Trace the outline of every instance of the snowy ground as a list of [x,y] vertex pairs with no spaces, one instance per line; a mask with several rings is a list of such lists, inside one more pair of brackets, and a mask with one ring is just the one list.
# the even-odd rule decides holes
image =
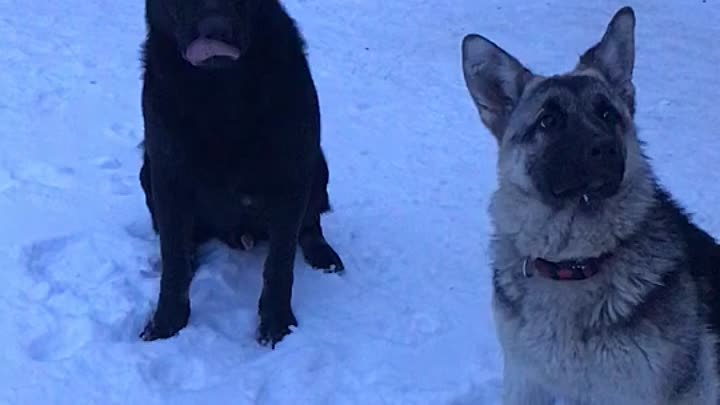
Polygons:
[[[192,290],[193,314],[189,327],[173,339],[144,344],[137,336],[156,299],[159,278],[152,265],[159,255],[137,178],[141,134],[139,48],[144,32],[142,1],[71,0],[55,1],[0,0],[0,221],[0,405],[109,404],[407,405],[416,404],[481,405],[498,404],[501,364],[489,311],[489,274],[486,251],[489,228],[485,210],[494,182],[495,143],[481,125],[462,82],[459,49],[461,37],[472,30],[487,35],[543,74],[568,69],[582,51],[599,38],[620,1],[403,0],[286,1],[307,38],[312,66],[322,103],[325,146],[331,168],[331,196],[336,211],[325,219],[326,233],[348,265],[344,276],[318,274],[298,260],[294,305],[301,327],[273,351],[256,345],[253,336],[264,248],[245,255],[216,244],[208,246]],[[638,16],[636,82],[639,96],[638,123],[660,177],[707,229],[720,236],[720,187],[717,174],[720,157],[720,45],[720,3],[716,0],[637,1],[632,1]]]

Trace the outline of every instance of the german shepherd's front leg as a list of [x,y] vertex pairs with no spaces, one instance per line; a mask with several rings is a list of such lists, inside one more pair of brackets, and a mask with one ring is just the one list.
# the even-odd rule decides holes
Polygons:
[[177,171],[171,168],[164,169],[162,165],[154,165],[149,177],[152,185],[152,192],[151,196],[153,221],[157,226],[160,238],[162,267],[159,297],[157,307],[152,320],[148,323],[140,336],[144,341],[149,341],[171,337],[187,325],[190,313],[189,290],[193,272],[192,258],[194,253],[193,232],[193,219],[189,194],[182,184]]
[[268,197],[269,241],[269,252],[265,262],[263,276],[263,288],[259,303],[259,316],[260,320],[257,336],[258,343],[265,345],[270,344],[272,348],[285,336],[290,333],[290,326],[297,326],[297,321],[291,308],[294,262],[297,248],[299,231],[307,204],[309,193],[309,188],[304,186],[296,186]]

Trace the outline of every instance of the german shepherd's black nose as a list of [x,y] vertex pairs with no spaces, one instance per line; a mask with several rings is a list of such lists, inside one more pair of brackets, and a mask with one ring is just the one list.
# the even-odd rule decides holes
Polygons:
[[198,31],[198,35],[200,38],[204,38],[227,42],[231,41],[233,34],[231,20],[225,17],[217,15],[213,15],[204,18],[199,21],[197,27]]
[[591,177],[587,190],[597,198],[607,198],[617,192],[624,176],[625,165],[624,160],[624,154],[622,150],[622,146],[617,139],[607,138],[598,140],[589,146],[586,161]]
[[588,163],[592,165],[598,165],[603,166],[618,158],[618,144],[613,140],[601,140],[588,148]]
[[597,137],[585,145],[577,144],[575,148],[561,148],[560,153],[552,156],[547,174],[553,196],[562,199],[584,196],[596,199],[601,199],[609,197],[616,193],[621,184],[625,168],[623,147],[616,139]]

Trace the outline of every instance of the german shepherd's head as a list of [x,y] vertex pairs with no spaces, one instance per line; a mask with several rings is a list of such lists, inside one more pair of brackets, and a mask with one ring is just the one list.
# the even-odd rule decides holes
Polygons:
[[635,228],[652,199],[654,181],[637,137],[634,124],[635,92],[633,83],[635,14],[630,7],[618,11],[610,22],[602,39],[583,54],[573,70],[565,74],[546,76],[537,75],[493,42],[476,34],[467,35],[462,42],[463,71],[467,86],[485,125],[497,140],[499,147],[498,171],[499,185],[491,209],[498,232],[511,234],[518,239],[517,246],[525,254],[562,259],[590,255],[610,248]]

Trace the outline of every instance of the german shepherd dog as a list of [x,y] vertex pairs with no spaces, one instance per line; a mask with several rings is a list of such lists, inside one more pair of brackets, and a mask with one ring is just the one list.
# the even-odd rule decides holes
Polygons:
[[293,21],[277,0],[146,0],[147,37],[143,47],[144,67],[142,105],[145,126],[144,159],[140,179],[161,247],[162,273],[157,309],[142,333],[145,340],[171,337],[187,325],[190,314],[189,288],[195,268],[193,259],[197,246],[211,238],[219,238],[236,247],[251,248],[257,240],[269,240],[269,252],[264,265],[262,293],[259,302],[258,342],[274,346],[298,323],[291,308],[294,260],[298,242],[307,262],[314,267],[334,271],[343,270],[343,262],[323,236],[319,215],[329,210],[327,189],[329,172],[320,144],[320,116],[318,98],[304,50],[304,42]]
[[718,334],[720,323],[720,250],[714,238],[693,224],[687,214],[658,183],[645,156],[634,125],[635,103],[633,80],[635,13],[627,6],[614,15],[601,40],[583,54],[572,72],[545,77],[537,75],[493,42],[476,34],[467,35],[462,42],[462,61],[466,85],[484,124],[498,141],[498,185],[489,207],[494,229],[491,245],[493,269],[493,308],[496,331],[504,353],[504,405],[553,405],[558,398],[579,405],[718,405]]

